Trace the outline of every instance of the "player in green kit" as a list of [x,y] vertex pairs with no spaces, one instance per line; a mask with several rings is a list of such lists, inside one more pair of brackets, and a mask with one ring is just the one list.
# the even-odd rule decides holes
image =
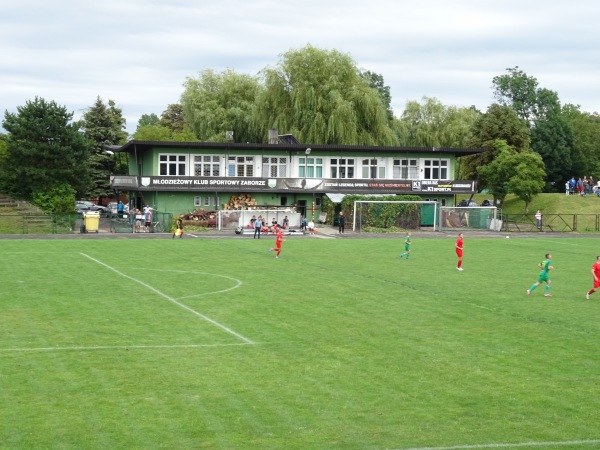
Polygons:
[[538,264],[538,266],[541,270],[538,281],[533,284],[530,289],[527,290],[528,297],[542,282],[546,282],[545,292],[544,297],[549,297],[553,296],[548,292],[550,291],[551,281],[549,277],[549,271],[555,269],[552,265],[551,257],[552,257],[550,253],[545,255],[546,259]]
[[405,246],[405,252],[400,255],[400,259],[404,259],[403,258],[405,255],[408,260],[410,255],[411,239],[411,232],[407,232],[404,242]]

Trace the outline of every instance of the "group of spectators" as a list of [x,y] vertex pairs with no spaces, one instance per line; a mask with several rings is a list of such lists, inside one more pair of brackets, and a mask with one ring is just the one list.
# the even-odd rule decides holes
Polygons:
[[599,179],[596,185],[592,176],[586,177],[588,176],[581,177],[576,180],[574,176],[565,183],[565,191],[566,195],[572,195],[577,194],[581,196],[586,196],[587,194],[591,194],[595,193],[600,196],[600,181]]

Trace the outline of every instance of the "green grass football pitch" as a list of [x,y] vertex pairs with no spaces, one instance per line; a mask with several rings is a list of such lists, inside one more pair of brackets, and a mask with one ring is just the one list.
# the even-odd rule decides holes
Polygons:
[[[274,239],[150,239],[2,240],[0,307],[0,449],[367,449],[533,448],[586,450],[600,447],[600,291],[587,302],[584,295],[592,285],[591,267],[599,250],[592,238],[489,239],[471,238],[466,234],[464,272],[455,270],[454,237],[414,238],[410,260],[399,260],[404,239],[328,239],[292,237],[285,240],[281,260],[268,251]],[[529,297],[524,293],[538,277],[537,265],[547,251],[553,254],[552,298],[545,298],[542,286]]]

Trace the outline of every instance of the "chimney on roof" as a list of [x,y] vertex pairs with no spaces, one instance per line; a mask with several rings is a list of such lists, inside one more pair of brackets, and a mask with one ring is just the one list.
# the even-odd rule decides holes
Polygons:
[[278,136],[278,129],[276,128],[272,128],[268,130],[268,144],[278,144],[279,141]]

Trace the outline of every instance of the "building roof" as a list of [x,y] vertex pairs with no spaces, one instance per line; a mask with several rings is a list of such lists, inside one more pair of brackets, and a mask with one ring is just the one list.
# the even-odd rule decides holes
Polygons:
[[247,151],[251,153],[277,151],[304,152],[309,148],[314,152],[338,152],[342,154],[363,153],[373,152],[386,154],[411,153],[437,153],[452,154],[458,157],[482,153],[484,149],[478,148],[457,148],[435,147],[414,147],[396,146],[392,147],[349,145],[322,145],[282,143],[276,144],[235,143],[193,142],[147,141],[132,140],[116,150],[117,152],[134,153],[143,153],[157,147],[187,150],[223,150]]

